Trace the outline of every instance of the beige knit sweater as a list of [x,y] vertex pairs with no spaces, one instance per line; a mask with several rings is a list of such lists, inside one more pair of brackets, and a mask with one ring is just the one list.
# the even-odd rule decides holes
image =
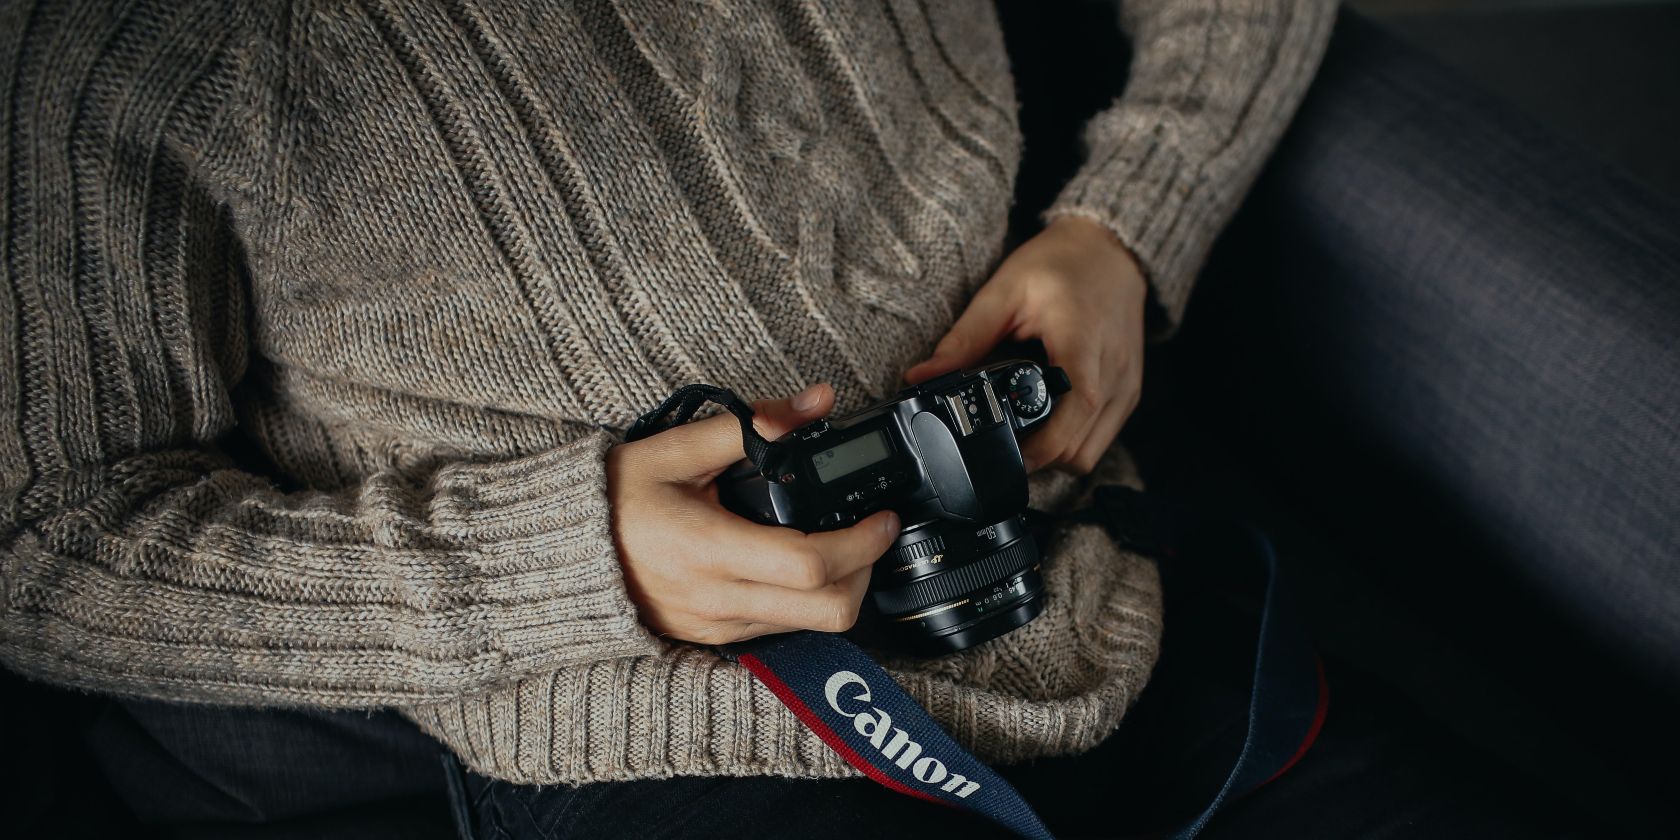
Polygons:
[[[900,372],[930,349],[998,258],[1020,145],[1011,80],[994,14],[985,2],[372,0],[271,2],[68,1],[0,4],[1,167],[0,437],[0,658],[22,674],[81,689],[192,702],[354,708],[395,705],[485,773],[513,780],[570,782],[683,774],[843,775],[848,770],[742,670],[706,650],[651,637],[625,594],[610,531],[602,456],[624,427],[678,384],[702,380],[764,397],[829,380],[846,411],[893,390]],[[1334,9],[1324,0],[1172,0],[1123,5],[1136,54],[1126,95],[1088,128],[1090,161],[1048,213],[1085,215],[1108,224],[1140,257],[1158,302],[1176,318],[1206,251],[1296,106],[1323,48]],[[892,663],[911,693],[985,758],[1007,760],[1083,750],[1109,733],[1149,675],[1162,625],[1157,576],[1146,560],[1117,553],[1099,531],[1075,527],[1052,546],[1047,614],[1015,634],[935,663]],[[1037,503],[1063,505],[1081,489],[1071,478],[1034,478]],[[1103,466],[1109,479],[1136,480],[1118,450]]]

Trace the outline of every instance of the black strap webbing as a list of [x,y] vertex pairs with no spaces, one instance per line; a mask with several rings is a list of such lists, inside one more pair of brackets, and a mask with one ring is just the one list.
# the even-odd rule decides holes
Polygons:
[[753,424],[754,413],[750,405],[729,389],[705,384],[688,384],[677,389],[655,409],[643,415],[631,426],[626,435],[626,441],[636,441],[688,422],[703,404],[711,402],[722,406],[738,419],[742,431],[744,454],[760,473],[773,481],[777,480],[777,461],[771,457],[777,450],[778,446],[758,433]]

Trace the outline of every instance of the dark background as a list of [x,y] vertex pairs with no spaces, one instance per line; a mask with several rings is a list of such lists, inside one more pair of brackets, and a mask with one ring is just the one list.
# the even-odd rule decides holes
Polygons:
[[1356,0],[1348,4],[1491,91],[1512,102],[1559,133],[1579,143],[1655,189],[1680,197],[1680,3],[1618,0]]

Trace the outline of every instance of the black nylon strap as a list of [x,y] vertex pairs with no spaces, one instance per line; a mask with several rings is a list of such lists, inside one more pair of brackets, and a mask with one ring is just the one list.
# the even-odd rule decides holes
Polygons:
[[753,424],[754,413],[750,405],[729,389],[699,383],[682,386],[676,390],[655,409],[643,415],[631,426],[626,435],[626,441],[637,441],[688,422],[703,404],[712,402],[722,406],[737,418],[741,428],[745,455],[762,474],[773,481],[779,480],[779,461],[774,457],[779,448],[756,431]]

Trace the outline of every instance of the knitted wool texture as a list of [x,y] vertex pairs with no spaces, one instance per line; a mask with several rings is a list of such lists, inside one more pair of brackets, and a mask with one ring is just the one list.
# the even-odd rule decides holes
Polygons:
[[[740,668],[703,649],[652,638],[625,594],[611,533],[602,456],[621,430],[678,384],[703,381],[766,397],[832,381],[844,412],[892,391],[900,372],[931,348],[999,257],[1021,138],[1002,36],[988,4],[750,0],[708,6],[659,2],[65,2],[0,6],[5,295],[0,296],[0,658],[20,673],[80,689],[191,702],[346,708],[397,706],[485,774],[525,782],[568,782],[691,774],[845,775],[850,771]],[[1126,94],[1087,130],[1090,161],[1049,211],[1101,220],[1136,253],[1169,320],[1180,313],[1196,270],[1306,88],[1334,16],[1330,2],[1125,2],[1122,20],[1137,47]],[[983,758],[1006,761],[1084,750],[1108,734],[1149,676],[1162,627],[1157,576],[1147,560],[1118,553],[1097,529],[1064,529],[1049,552],[1046,614],[1007,637],[931,663],[889,662],[910,693]],[[1065,507],[1083,490],[1069,477],[1034,477],[1035,502]],[[1136,482],[1128,460],[1116,449],[1099,477]]]

